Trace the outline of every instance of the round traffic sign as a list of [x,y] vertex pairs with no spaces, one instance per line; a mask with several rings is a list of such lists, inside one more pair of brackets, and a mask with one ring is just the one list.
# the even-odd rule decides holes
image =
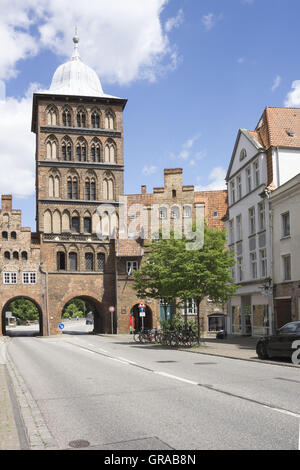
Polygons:
[[64,324],[62,323],[59,324],[59,329],[63,330],[64,328]]
[[115,311],[115,307],[114,306],[110,306],[109,309],[110,312],[114,312]]
[[139,308],[144,308],[147,306],[145,304],[141,302],[139,305]]

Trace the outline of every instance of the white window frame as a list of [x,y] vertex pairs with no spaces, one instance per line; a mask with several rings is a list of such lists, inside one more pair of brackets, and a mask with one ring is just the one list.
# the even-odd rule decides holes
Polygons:
[[233,244],[235,240],[234,225],[234,219],[231,219],[229,222],[229,244]]
[[[292,273],[291,258],[291,254],[290,253],[282,255],[282,280],[287,282],[292,280]],[[289,266],[287,270],[286,260],[289,260]]]
[[16,272],[3,272],[3,284],[8,285],[16,285],[18,282],[18,273]]
[[249,235],[254,235],[256,232],[256,221],[255,212],[255,208],[254,206],[248,209],[249,221]]
[[126,261],[126,271],[128,276],[132,275],[132,274],[134,270],[137,271],[138,269],[138,261]]
[[236,216],[236,242],[242,240],[242,215],[240,214]]
[[242,181],[240,173],[236,178],[237,195],[237,200],[241,199],[242,197]]
[[22,275],[22,284],[29,285],[33,285],[37,284],[37,272],[23,272]]
[[265,210],[265,202],[263,201],[259,203],[258,204],[258,217],[259,231],[262,231],[266,229],[266,225]]
[[243,281],[243,258],[242,256],[238,256],[237,259],[237,272],[238,282]]
[[235,182],[234,180],[230,182],[230,192],[231,204],[234,204],[236,201],[235,183]]
[[256,251],[252,251],[251,253],[250,251],[250,262],[251,278],[254,279],[252,280],[257,279],[257,255]]
[[260,174],[259,161],[258,159],[253,163],[254,175],[253,174],[254,182],[254,186],[255,188],[259,186],[260,184]]
[[188,299],[188,300],[184,302],[182,309],[182,315],[197,315],[197,306],[195,301],[193,300],[195,299]]
[[[281,238],[289,237],[291,234],[291,222],[290,213],[289,211],[285,211],[287,212],[281,214]],[[285,216],[288,216],[288,225],[286,224],[286,221]],[[288,234],[287,232],[286,232],[287,225],[288,226]]]
[[165,208],[160,208],[159,211],[159,218],[162,219],[167,219],[167,209]]
[[248,193],[252,191],[252,175],[251,166],[249,165],[246,169],[246,173],[247,187],[247,191]]
[[266,248],[264,248],[259,250],[260,269],[261,278],[263,278],[267,277],[267,252]]

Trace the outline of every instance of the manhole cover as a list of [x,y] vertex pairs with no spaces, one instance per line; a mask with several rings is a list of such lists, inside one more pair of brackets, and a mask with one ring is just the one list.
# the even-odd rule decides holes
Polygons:
[[69,446],[73,448],[84,448],[89,446],[90,445],[89,441],[83,440],[75,440],[70,442],[69,441]]

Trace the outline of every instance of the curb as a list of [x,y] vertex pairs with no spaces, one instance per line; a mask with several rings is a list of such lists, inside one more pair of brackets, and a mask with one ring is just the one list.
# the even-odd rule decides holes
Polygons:
[[25,383],[12,361],[7,356],[7,368],[19,408],[30,450],[57,450],[59,449],[53,437],[47,427],[40,411]]
[[300,368],[300,365],[295,364],[291,363],[273,362],[271,362],[267,360],[254,359],[250,358],[245,358],[234,356],[222,354],[215,353],[213,352],[195,351],[183,349],[179,349],[179,350],[184,351],[195,354],[199,354],[215,356],[230,359],[246,361],[251,362],[256,362],[256,363],[272,365],[288,367],[293,368]]

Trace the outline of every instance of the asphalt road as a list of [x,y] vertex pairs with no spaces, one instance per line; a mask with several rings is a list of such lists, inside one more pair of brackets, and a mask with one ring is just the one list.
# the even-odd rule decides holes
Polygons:
[[298,449],[299,443],[300,395],[300,377],[298,369],[269,364],[249,362],[137,344],[129,336],[119,337],[84,335],[78,324],[59,337],[14,337],[8,343],[8,354],[26,386],[57,449],[68,449],[77,444],[89,449],[134,450],[138,449],[149,450],[174,449],[178,450],[227,449]]

